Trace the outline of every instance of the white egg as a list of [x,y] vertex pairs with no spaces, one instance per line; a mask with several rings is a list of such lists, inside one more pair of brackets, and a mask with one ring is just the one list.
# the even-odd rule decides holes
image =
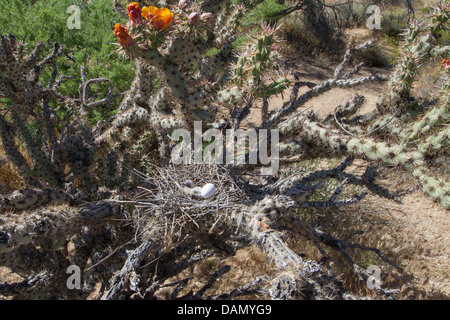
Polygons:
[[215,191],[215,188],[214,184],[209,183],[205,185],[204,185],[201,190],[201,196],[204,198],[210,198],[214,195]]

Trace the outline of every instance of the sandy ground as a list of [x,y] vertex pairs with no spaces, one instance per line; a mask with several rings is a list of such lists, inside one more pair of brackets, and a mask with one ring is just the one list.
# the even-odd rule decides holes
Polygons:
[[403,298],[426,299],[450,299],[450,266],[449,262],[450,252],[450,221],[449,212],[443,209],[438,205],[433,203],[420,192],[416,191],[402,197],[403,204],[390,204],[390,208],[384,213],[385,217],[391,219],[392,226],[383,235],[381,239],[385,247],[393,246],[391,250],[395,255],[399,264],[404,267],[405,275],[397,280]]
[[[364,106],[358,111],[358,114],[364,114],[369,112],[375,108],[379,97],[384,90],[386,82],[380,83],[370,83],[354,88],[335,88],[319,96],[312,99],[307,103],[306,107],[313,107],[312,110],[322,118],[333,113],[335,109],[339,104],[343,104],[357,95],[363,95],[365,98]],[[307,69],[316,69],[314,75],[308,74],[298,73],[300,81],[307,81],[312,83],[319,84],[327,80],[331,77],[334,70],[330,69],[321,69],[310,65]],[[269,99],[269,112],[281,107],[283,103],[289,100],[291,89],[287,89],[284,94]],[[249,124],[258,125],[261,123],[261,105],[251,110],[247,119],[242,122],[243,128]],[[390,72],[386,69],[374,68],[362,68],[359,75],[364,76],[370,74],[369,70],[373,70],[379,75],[386,75]],[[306,86],[302,86],[299,90],[299,96],[308,91],[310,89]]]

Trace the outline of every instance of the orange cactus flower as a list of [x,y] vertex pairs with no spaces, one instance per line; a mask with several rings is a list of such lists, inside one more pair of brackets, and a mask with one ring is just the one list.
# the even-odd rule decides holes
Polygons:
[[115,25],[114,35],[115,34],[119,42],[122,46],[122,47],[127,48],[131,46],[134,42],[133,38],[129,35],[128,30],[122,25],[118,23],[118,24]]
[[156,29],[156,30],[161,31],[167,28],[170,24],[173,18],[173,14],[170,10],[166,8],[162,8],[158,9],[157,7],[151,6],[149,7],[143,7],[142,10],[142,14],[146,20],[150,21],[152,25],[154,25]]
[[127,7],[127,11],[130,21],[132,25],[138,25],[142,23],[142,17],[141,10],[137,2],[130,2]]
[[448,59],[444,59],[442,62],[442,64],[444,68],[446,71],[450,70],[450,60]]

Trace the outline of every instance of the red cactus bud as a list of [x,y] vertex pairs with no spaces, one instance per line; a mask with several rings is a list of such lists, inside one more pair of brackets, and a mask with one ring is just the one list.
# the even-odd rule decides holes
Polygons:
[[201,14],[201,20],[205,22],[207,24],[211,21],[213,14],[210,12],[205,12]]
[[127,12],[132,26],[138,25],[142,23],[142,17],[141,10],[137,2],[131,2],[127,7]]
[[444,68],[446,71],[450,70],[450,60],[448,59],[444,59],[442,62],[442,64]]
[[199,12],[194,12],[190,14],[188,19],[190,24],[193,25],[197,25],[199,23],[200,19],[201,16]]
[[128,34],[128,30],[122,25],[118,23],[118,24],[115,25],[114,35],[115,34],[119,42],[122,46],[122,47],[127,48],[131,46],[134,42],[133,38]]

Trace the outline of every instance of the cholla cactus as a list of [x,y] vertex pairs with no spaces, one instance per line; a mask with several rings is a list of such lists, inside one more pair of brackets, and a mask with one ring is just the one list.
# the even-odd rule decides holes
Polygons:
[[[45,211],[19,217],[8,216],[0,227],[0,263],[29,276],[30,271],[46,270],[57,276],[48,285],[62,296],[67,290],[62,272],[68,263],[84,266],[83,275],[87,284],[100,279],[108,288],[101,298],[151,298],[164,282],[185,267],[184,263],[172,265],[175,257],[190,262],[196,257],[185,249],[201,246],[204,241],[227,245],[221,238],[232,233],[259,245],[278,271],[267,287],[271,298],[278,299],[309,296],[314,299],[331,298],[346,298],[347,294],[329,270],[325,273],[323,263],[301,257],[291,248],[278,227],[287,217],[289,228],[305,240],[315,244],[324,257],[331,259],[322,246],[340,252],[355,274],[366,281],[371,275],[354,261],[348,248],[373,251],[384,261],[401,270],[377,249],[338,239],[290,213],[301,208],[327,209],[357,203],[367,195],[360,187],[386,198],[397,200],[397,195],[376,184],[376,164],[402,168],[411,173],[429,197],[450,209],[450,187],[445,178],[437,178],[427,163],[447,152],[449,141],[448,118],[448,80],[435,104],[425,101],[419,116],[405,116],[408,106],[395,109],[393,117],[381,108],[367,116],[354,116],[365,100],[361,95],[336,108],[333,115],[322,120],[312,112],[300,110],[315,97],[337,87],[354,87],[367,82],[387,80],[376,75],[354,77],[361,69],[362,63],[343,73],[354,51],[371,47],[373,40],[348,50],[331,78],[299,95],[301,83],[280,72],[275,34],[276,28],[264,26],[241,48],[232,48],[245,8],[230,1],[179,1],[155,2],[155,6],[141,7],[134,1],[122,9],[128,24],[116,24],[114,32],[118,42],[118,51],[136,62],[136,78],[120,106],[118,115],[107,123],[91,128],[83,118],[90,106],[110,101],[93,101],[89,96],[89,85],[94,82],[83,79],[77,116],[66,121],[74,121],[57,136],[45,95],[57,96],[53,80],[46,90],[36,85],[35,76],[43,65],[54,61],[56,53],[35,66],[36,53],[25,59],[29,64],[15,64],[14,38],[2,38],[0,58],[7,58],[0,68],[10,79],[0,78],[0,89],[11,97],[13,108],[0,117],[0,128],[3,144],[8,155],[30,182],[45,180],[50,184],[62,184],[76,178],[92,189],[91,164],[96,162],[105,169],[101,179],[108,188],[123,187],[130,171],[146,182],[140,191],[128,189],[132,200],[101,190],[109,200],[83,204],[79,209],[53,214]],[[251,108],[258,99],[263,100],[266,112],[269,96],[281,93],[289,84],[294,84],[290,99],[281,108],[263,116],[262,129],[279,129],[282,140],[280,148],[283,154],[295,153],[301,161],[300,152],[314,155],[319,147],[345,154],[345,160],[335,168],[254,179],[238,172],[243,167],[212,165],[151,166],[149,175],[136,170],[136,159],[147,161],[145,155],[158,144],[162,160],[168,156],[168,133],[175,128],[192,126],[192,119],[217,120],[216,107],[229,108],[231,118],[240,120],[246,114],[235,110],[244,103]],[[436,45],[434,34],[446,26],[442,6],[435,14],[430,33],[422,23],[412,27],[404,37],[409,53],[398,65],[391,81],[387,97],[395,93],[408,100],[420,62],[434,55],[441,55],[443,47]],[[29,189],[0,197],[0,207],[23,209],[47,204],[78,203],[77,197],[50,189],[41,190]],[[32,115],[42,120],[46,142],[39,141],[26,125]],[[345,172],[357,156],[373,162],[361,176]],[[21,135],[35,164],[28,164],[14,141],[15,135]],[[208,198],[202,197],[202,186],[214,184],[214,194]],[[328,199],[314,197],[325,187],[335,187]],[[357,186],[356,194],[343,198],[346,184]],[[393,298],[390,292],[376,285],[375,289],[385,297]],[[16,77],[17,65],[27,73],[25,77]],[[444,59],[442,75],[448,76],[447,63]],[[36,278],[48,280],[48,273],[42,272]],[[157,270],[170,269],[167,274],[152,273]],[[402,126],[398,131],[392,127],[393,122]],[[27,95],[21,95],[17,88],[24,88]],[[195,296],[200,297],[206,291],[202,288]],[[0,283],[0,292],[9,288]],[[390,102],[403,102],[395,97]],[[71,172],[63,171],[68,164]],[[119,10],[119,1],[113,1]]]
[[410,96],[411,91],[415,77],[419,68],[427,59],[444,54],[447,56],[450,46],[440,43],[440,32],[448,30],[447,26],[449,17],[450,7],[448,1],[441,1],[435,7],[430,7],[431,12],[427,21],[412,20],[403,34],[402,52],[389,83],[388,88],[388,92],[379,103],[379,110],[384,113],[397,106],[403,109],[408,108],[409,104],[399,103],[402,99]]
[[[448,156],[449,138],[448,126],[450,106],[449,93],[448,59],[449,47],[440,44],[439,32],[448,28],[449,2],[440,2],[432,11],[428,21],[413,21],[403,36],[403,53],[392,74],[387,89],[387,94],[380,99],[377,109],[369,115],[350,118],[346,111],[352,104],[356,107],[361,105],[357,96],[345,106],[338,106],[333,114],[322,121],[313,114],[302,113],[292,117],[278,126],[285,139],[291,141],[283,148],[297,153],[300,147],[294,141],[301,141],[304,145],[308,140],[321,141],[321,145],[339,152],[349,152],[354,155],[392,167],[400,167],[411,173],[417,180],[423,191],[445,208],[450,209],[450,182],[444,177],[437,178],[430,165],[439,156]],[[415,100],[411,96],[415,78],[422,64],[429,61],[436,61],[436,56],[445,57],[442,63],[443,70],[441,76],[444,83],[440,92],[434,100],[430,99]],[[272,115],[262,127],[270,127],[279,122],[279,118],[295,111],[315,94],[320,93],[335,85],[342,80],[332,79],[317,86]],[[335,77],[342,76],[342,65],[347,60],[352,51],[348,51],[341,65],[336,68]],[[308,148],[302,148],[305,153]]]
[[430,6],[429,8],[431,12],[430,15],[430,30],[435,36],[438,32],[443,31],[448,31],[448,27],[447,24],[450,18],[450,3],[446,0],[441,0],[434,6]]
[[264,73],[268,70],[277,70],[278,66],[276,63],[278,56],[275,34],[278,29],[263,24],[261,34],[251,37],[251,41],[244,50],[237,55],[237,61],[232,65],[233,81],[240,91],[247,94],[251,93],[258,97],[265,98],[281,93],[291,84],[289,77],[282,77],[273,80],[266,84],[263,80]]
[[[128,21],[126,25],[117,23],[114,31],[118,41],[118,52],[125,56],[135,58],[137,70],[136,78],[131,91],[120,107],[118,115],[112,124],[112,129],[98,140],[105,142],[117,128],[129,128],[129,135],[143,127],[134,125],[138,122],[153,129],[162,142],[160,156],[167,155],[167,132],[179,127],[192,127],[194,120],[206,120],[209,124],[216,121],[215,115],[218,107],[227,108],[231,111],[233,107],[255,99],[266,98],[283,92],[290,83],[290,77],[281,73],[277,64],[278,58],[275,35],[276,29],[263,25],[260,32],[252,36],[242,48],[233,49],[232,45],[240,29],[240,21],[243,17],[246,9],[241,5],[235,5],[228,1],[181,1],[173,5],[155,3],[149,7],[141,7],[135,2],[129,3],[126,8]],[[143,82],[151,83],[151,77],[158,82],[158,90],[153,86],[143,86]]]
[[[367,127],[367,132],[360,133],[361,127],[354,131],[353,126],[349,125],[349,130],[339,122],[336,109],[334,117],[335,123],[330,117],[321,122],[315,115],[307,114],[300,114],[279,125],[280,133],[292,140],[293,132],[301,132],[300,135],[303,139],[304,143],[308,140],[320,141],[325,146],[339,152],[349,152],[354,155],[392,167],[401,167],[417,178],[423,191],[445,208],[449,209],[450,197],[449,181],[444,177],[436,178],[426,163],[441,155],[448,156],[448,148],[450,144],[448,125],[449,115],[449,102],[448,79],[436,104],[431,104],[431,108],[417,120],[410,123],[406,123],[395,116],[382,116],[381,120],[375,118]],[[381,133],[380,128],[389,128]],[[387,125],[397,123],[391,128]],[[348,124],[353,124],[350,119]],[[297,150],[291,147],[293,151]]]
[[445,96],[442,97],[442,106],[435,108],[433,108],[422,117],[422,119],[416,122],[409,128],[401,131],[399,134],[402,138],[402,142],[406,143],[417,140],[419,138],[427,136],[432,128],[434,128],[439,125],[447,123],[450,119],[450,113],[449,115],[450,107],[448,101],[448,93],[447,96],[447,100]]
[[286,134],[291,129],[293,125],[300,126],[305,135],[310,139],[319,140],[325,145],[339,151],[345,150],[356,156],[360,156],[372,161],[376,161],[389,166],[396,166],[401,167],[410,172],[419,179],[424,191],[434,200],[439,201],[444,208],[450,209],[449,205],[450,201],[449,182],[433,178],[433,176],[425,164],[425,154],[429,155],[435,153],[440,150],[447,148],[450,142],[448,138],[448,130],[443,130],[439,135],[428,138],[426,143],[420,145],[418,150],[410,149],[403,145],[376,141],[375,139],[354,137],[334,131],[315,121],[310,119],[306,116],[301,116],[283,124],[280,128],[282,133]]

